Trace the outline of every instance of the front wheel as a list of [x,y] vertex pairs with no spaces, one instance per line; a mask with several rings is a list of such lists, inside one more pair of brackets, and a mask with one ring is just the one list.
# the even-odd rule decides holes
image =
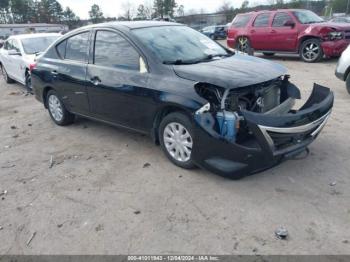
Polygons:
[[193,169],[195,166],[192,161],[192,152],[194,141],[193,125],[190,120],[185,114],[181,113],[172,113],[168,115],[161,121],[159,131],[159,138],[161,147],[168,159],[176,165],[183,168],[188,169]]
[[321,46],[321,42],[319,39],[313,38],[314,39],[309,39],[303,42],[300,49],[300,55],[301,59],[305,62],[311,63],[318,62],[323,56],[323,50]]
[[50,90],[47,95],[47,97],[46,101],[48,109],[50,116],[54,122],[58,125],[63,126],[68,125],[74,122],[75,116],[71,113],[66,110],[59,96],[56,91],[52,90]]

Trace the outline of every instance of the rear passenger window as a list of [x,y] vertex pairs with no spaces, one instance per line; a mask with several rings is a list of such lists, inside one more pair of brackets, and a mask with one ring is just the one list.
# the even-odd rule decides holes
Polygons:
[[16,52],[20,52],[20,50],[18,42],[15,38],[12,42],[12,50],[13,48]]
[[67,41],[66,40],[64,41],[59,44],[58,44],[56,48],[58,53],[60,57],[60,58],[64,59],[65,58],[66,48]]
[[238,28],[243,27],[245,27],[248,23],[250,20],[252,16],[253,15],[237,15],[234,19],[232,23],[232,27]]
[[273,23],[273,27],[282,27],[286,25],[284,24],[288,21],[292,20],[292,18],[286,13],[277,13],[274,18]]
[[78,34],[67,39],[66,49],[65,54],[65,59],[73,60],[77,61],[86,62],[88,59],[89,32],[85,32],[85,33]]
[[94,64],[109,67],[126,69],[131,70],[139,70],[140,60],[140,56],[131,44],[121,36],[119,34],[109,31],[97,31],[96,36],[94,54]]
[[11,47],[10,41],[12,40],[9,40],[5,42],[4,47],[5,50],[10,50],[10,45]]
[[256,18],[253,25],[255,27],[268,27],[269,23],[269,19],[270,15],[269,13],[264,13],[266,14],[259,14]]

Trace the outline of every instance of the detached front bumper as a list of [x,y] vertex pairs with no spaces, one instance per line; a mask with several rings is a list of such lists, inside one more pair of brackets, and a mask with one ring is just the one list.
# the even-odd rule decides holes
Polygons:
[[330,41],[325,41],[321,43],[322,48],[325,56],[327,57],[331,57],[340,56],[345,49],[346,49],[350,42],[350,41],[345,39],[340,39],[342,40]]
[[193,148],[193,159],[196,164],[217,174],[234,179],[238,179],[243,177],[272,167],[304,151],[308,145],[314,141],[326,123],[330,115],[334,99],[333,93],[328,88],[321,86],[315,84],[312,94],[305,104],[297,111],[282,115],[274,115],[255,113],[247,111],[241,112],[254,138],[252,141],[241,144],[229,142],[223,139],[215,138],[199,126],[197,126],[196,131],[197,146]]

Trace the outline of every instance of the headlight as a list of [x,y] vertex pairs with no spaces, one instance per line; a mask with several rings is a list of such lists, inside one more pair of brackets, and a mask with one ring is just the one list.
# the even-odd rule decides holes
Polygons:
[[342,32],[338,32],[334,31],[335,32],[330,32],[329,35],[329,39],[332,40],[338,40],[343,38],[343,36]]

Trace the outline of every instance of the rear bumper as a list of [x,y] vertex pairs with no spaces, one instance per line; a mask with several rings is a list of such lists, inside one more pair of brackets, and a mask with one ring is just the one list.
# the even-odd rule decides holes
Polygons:
[[325,41],[321,43],[322,48],[324,53],[326,57],[329,57],[340,56],[345,49],[346,49],[350,42],[348,40],[342,39],[343,40],[331,41]]
[[266,114],[261,114],[245,111],[241,112],[248,126],[254,137],[254,143],[248,144],[242,144],[232,143],[222,139],[215,138],[198,126],[196,130],[197,147],[193,147],[193,159],[196,164],[217,174],[226,177],[237,179],[272,167],[304,151],[317,137],[329,118],[333,104],[334,97],[330,89],[321,86],[315,85],[313,92],[309,99],[299,111],[280,116],[273,116]]

